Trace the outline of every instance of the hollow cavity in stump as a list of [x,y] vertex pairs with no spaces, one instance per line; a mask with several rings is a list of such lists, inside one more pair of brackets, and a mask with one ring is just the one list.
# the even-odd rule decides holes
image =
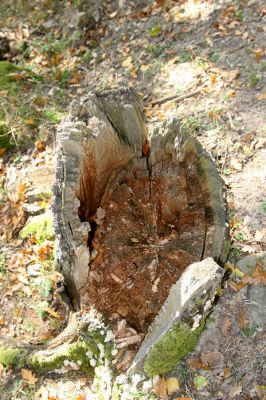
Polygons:
[[161,308],[169,292],[170,287],[174,284],[188,265],[202,257],[206,230],[206,221],[204,201],[197,171],[197,162],[191,163],[189,169],[186,162],[177,165],[170,158],[156,164],[151,171],[147,157],[133,159],[127,167],[118,169],[111,175],[100,205],[96,213],[89,219],[93,227],[90,238],[89,245],[95,257],[90,264],[89,282],[82,291],[81,296],[86,296],[86,302],[92,304],[106,316],[115,313],[124,318],[135,328],[139,331],[145,331]]

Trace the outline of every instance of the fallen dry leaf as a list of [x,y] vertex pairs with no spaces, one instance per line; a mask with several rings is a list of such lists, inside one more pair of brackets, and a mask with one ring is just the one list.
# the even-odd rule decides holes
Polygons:
[[193,367],[198,369],[209,370],[210,370],[210,368],[207,364],[203,363],[200,359],[194,359],[189,362],[189,364]]
[[224,367],[223,373],[225,378],[229,377],[231,374],[231,369],[228,367]]
[[222,321],[221,331],[224,336],[226,336],[230,330],[231,326],[231,319],[227,316],[225,316]]
[[43,311],[47,312],[49,314],[53,317],[58,320],[61,320],[61,316],[55,311],[52,308],[48,307],[44,307]]
[[190,397],[178,397],[174,398],[174,400],[192,400],[192,398]]
[[257,63],[259,63],[264,54],[263,50],[262,49],[259,49],[255,50],[255,58]]
[[84,394],[80,394],[74,399],[77,400],[86,400],[86,395]]
[[1,148],[0,146],[0,155],[4,154],[5,153],[7,149],[5,148]]
[[161,377],[160,377],[158,381],[155,385],[154,389],[156,394],[159,396],[164,397],[162,398],[167,398],[167,382],[165,378]]
[[217,75],[216,74],[212,74],[210,77],[210,81],[213,86],[216,82],[217,80]]
[[38,380],[38,379],[31,370],[25,369],[21,369],[21,373],[22,379],[23,379],[29,383],[31,384],[35,384]]
[[266,92],[261,92],[263,93],[258,93],[260,94],[256,95],[256,99],[260,101],[262,100],[266,100]]
[[257,285],[259,284],[266,285],[266,271],[264,271],[263,266],[258,263],[257,263],[254,271],[251,276],[247,276],[247,275],[242,278],[241,282],[248,284],[252,284]]
[[202,362],[210,367],[214,367],[220,364],[222,364],[224,358],[223,354],[217,351],[211,351],[213,352],[203,353],[202,353],[200,357]]
[[128,57],[121,63],[122,67],[127,68],[131,68],[133,67],[132,62],[132,57],[130,56]]
[[137,71],[138,70],[134,67],[133,66],[130,70],[130,74],[134,79],[138,78]]
[[237,322],[238,326],[241,330],[245,328],[247,325],[246,313],[244,309],[242,308],[241,308],[238,313],[237,316]]
[[179,383],[177,379],[178,378],[173,377],[169,377],[171,378],[168,378],[166,383],[167,387],[167,392],[170,397],[171,395],[179,390]]

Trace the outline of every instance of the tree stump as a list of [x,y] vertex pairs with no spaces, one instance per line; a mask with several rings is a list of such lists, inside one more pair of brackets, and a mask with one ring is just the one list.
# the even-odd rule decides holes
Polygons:
[[[171,289],[190,264],[212,257],[217,263],[225,254],[228,231],[226,221],[226,208],[222,181],[211,158],[202,148],[198,141],[174,118],[159,124],[148,136],[140,103],[133,91],[126,89],[90,94],[72,103],[69,116],[60,126],[58,131],[54,211],[55,227],[57,242],[57,262],[59,270],[63,273],[72,304],[75,309],[93,307],[108,320],[124,319],[137,333],[145,335],[156,316],[160,314]],[[217,288],[222,275],[220,270],[216,283],[212,288]]]

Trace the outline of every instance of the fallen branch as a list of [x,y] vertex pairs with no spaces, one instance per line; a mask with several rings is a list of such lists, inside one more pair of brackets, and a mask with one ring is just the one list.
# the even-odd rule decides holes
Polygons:
[[177,95],[177,94],[169,96],[155,100],[150,103],[152,106],[157,105],[163,104],[164,103],[168,101],[175,100],[178,102],[183,100],[184,99],[192,97],[197,94],[201,93],[201,89],[197,89],[189,93],[186,93],[182,95]]

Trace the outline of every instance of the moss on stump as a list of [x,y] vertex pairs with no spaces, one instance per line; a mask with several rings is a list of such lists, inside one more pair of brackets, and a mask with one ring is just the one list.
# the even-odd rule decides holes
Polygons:
[[164,374],[172,370],[178,362],[190,352],[194,348],[197,343],[204,326],[203,321],[197,329],[193,330],[185,323],[177,323],[174,327],[161,337],[161,338],[150,351],[147,356],[144,363],[144,369],[148,376],[152,377],[160,374]]

